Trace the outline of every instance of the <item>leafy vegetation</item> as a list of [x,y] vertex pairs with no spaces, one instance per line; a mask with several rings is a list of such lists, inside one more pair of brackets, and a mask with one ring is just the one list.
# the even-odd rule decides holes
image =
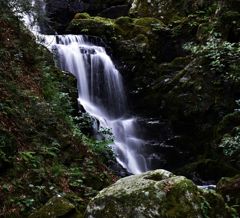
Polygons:
[[240,135],[239,128],[238,128],[234,131],[236,131],[235,135],[231,136],[232,135],[228,135],[224,136],[219,146],[219,147],[224,149],[223,150],[224,155],[228,156],[233,158],[235,155],[235,158],[238,158],[238,156],[240,153]]
[[115,179],[104,164],[98,149],[91,149],[98,143],[84,135],[79,129],[80,122],[76,119],[76,110],[74,100],[75,81],[71,76],[60,71],[54,67],[54,63],[51,56],[45,48],[36,44],[34,39],[10,11],[9,7],[1,1],[0,36],[0,52],[1,56],[0,73],[0,167],[0,199],[1,205],[0,216],[9,217],[25,217],[56,194],[67,194],[79,208],[84,208],[91,197],[95,195],[97,191],[112,183]]
[[[210,71],[220,73],[225,73],[226,78],[231,78],[236,80],[240,80],[240,74],[238,75],[235,73],[239,73],[239,66],[236,61],[239,59],[240,53],[240,44],[238,43],[231,43],[227,41],[222,40],[220,37],[221,35],[217,33],[215,33],[211,36],[210,36],[206,43],[198,45],[193,43],[189,43],[185,44],[184,48],[187,50],[191,51],[196,57],[201,57],[208,61],[209,63]],[[234,68],[235,75],[230,74]],[[229,67],[229,72],[225,70]]]
[[[215,80],[214,82],[217,88],[222,83],[225,93],[229,87],[231,92],[239,87],[240,81],[240,67],[239,62],[240,58],[240,46],[239,42],[230,42],[224,39],[221,34],[212,30],[212,31],[208,38],[205,42],[197,44],[192,42],[184,44],[184,49],[190,51],[195,60],[198,60],[199,68],[202,69],[202,72],[213,75]],[[239,122],[237,117],[239,104],[238,95],[237,91],[234,97],[235,99],[235,113],[231,111],[227,112],[217,128],[221,136],[216,138],[218,146],[222,152],[224,158],[232,163],[235,167],[239,168],[239,160],[240,145],[239,147],[240,139]],[[220,82],[216,82],[218,79]]]

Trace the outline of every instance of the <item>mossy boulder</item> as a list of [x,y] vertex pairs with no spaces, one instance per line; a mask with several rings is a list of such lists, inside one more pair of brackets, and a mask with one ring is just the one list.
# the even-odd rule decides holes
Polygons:
[[116,19],[113,19],[95,16],[91,16],[86,13],[77,13],[68,28],[68,31],[72,33],[82,34],[86,34],[100,37],[107,42],[111,40],[122,38],[127,39],[131,39],[137,36],[138,34],[151,35],[151,32],[157,29],[162,29],[166,26],[158,19],[149,17],[145,18],[134,19],[129,17],[120,17]]
[[157,170],[138,175],[131,176],[121,179],[111,186],[103,190],[94,198],[90,202],[85,213],[85,217],[93,217],[98,218],[103,217],[107,218],[118,217],[124,218],[131,217],[135,218],[144,217],[148,218],[157,217],[167,218],[180,217],[187,217],[191,218],[200,217],[230,217],[230,211],[225,204],[222,197],[213,192],[205,191],[201,190],[189,180],[182,176],[176,176],[169,172],[164,170]]
[[218,182],[216,191],[221,194],[224,198],[228,205],[235,207],[238,212],[239,216],[240,214],[240,175],[235,175],[237,176],[230,178],[231,177],[227,177],[223,178]]
[[120,17],[116,19],[111,19],[100,17],[92,17],[85,13],[81,14],[75,14],[75,17],[70,24],[68,28],[68,33],[81,34],[85,34],[100,37],[104,41],[107,46],[111,47],[112,52],[114,56],[117,56],[118,61],[122,62],[122,61],[126,60],[129,62],[135,62],[140,59],[149,63],[153,58],[156,60],[161,61],[164,59],[168,59],[173,57],[174,55],[172,51],[174,47],[173,43],[170,42],[171,38],[171,33],[169,30],[159,19],[147,17],[148,18],[141,18],[137,19],[128,17]]
[[76,31],[77,29],[79,33],[84,34],[98,36],[104,36],[108,38],[109,38],[115,35],[116,29],[116,27],[113,20],[111,19],[99,17],[92,17],[90,16],[86,13],[79,13],[77,14],[76,14],[71,24],[71,31]]
[[56,196],[52,198],[45,204],[45,205],[35,212],[30,215],[29,218],[45,218],[62,217],[77,218],[81,218],[84,216],[75,210],[75,206],[69,201],[63,197],[61,196]]

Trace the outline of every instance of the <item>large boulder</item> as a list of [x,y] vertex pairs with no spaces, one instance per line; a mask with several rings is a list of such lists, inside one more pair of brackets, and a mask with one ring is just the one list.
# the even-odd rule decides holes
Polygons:
[[135,175],[121,179],[111,186],[103,190],[94,198],[90,202],[85,213],[85,217],[103,218],[113,218],[111,217],[128,218],[130,217],[135,218],[148,218],[159,217],[163,218],[184,217],[192,218],[199,217],[231,217],[229,208],[225,204],[222,197],[214,192],[200,189],[189,180],[182,176],[176,176],[169,172],[164,170],[156,170],[139,175]]

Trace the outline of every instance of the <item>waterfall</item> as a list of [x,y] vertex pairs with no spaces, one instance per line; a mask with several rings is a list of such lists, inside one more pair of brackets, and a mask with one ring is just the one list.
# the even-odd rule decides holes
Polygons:
[[139,139],[135,130],[135,119],[127,115],[128,108],[126,102],[126,97],[121,75],[116,68],[111,59],[107,54],[104,48],[99,46],[94,45],[87,41],[85,37],[77,35],[59,35],[55,36],[45,36],[47,44],[51,41],[51,48],[55,53],[55,55],[58,60],[59,65],[62,70],[72,73],[77,78],[78,90],[78,101],[89,114],[90,115],[98,120],[101,128],[109,128],[114,136],[114,143],[110,145],[115,153],[119,163],[131,173],[137,174],[147,170],[145,161],[143,157],[139,152],[140,148],[143,143],[142,139]]
[[[88,114],[97,119],[99,122],[100,127],[110,129],[114,138],[114,142],[110,145],[115,153],[118,162],[131,173],[137,174],[148,170],[146,160],[142,154],[141,156],[141,147],[145,141],[139,138],[135,127],[136,125],[136,119],[127,115],[128,107],[127,109],[126,96],[121,75],[115,66],[103,47],[97,46],[89,42],[86,37],[79,35],[45,35],[37,33],[41,29],[34,26],[31,31],[39,38],[41,38],[41,43],[45,45],[48,49],[54,53],[60,68],[65,71],[69,72],[75,76],[77,80],[78,96],[78,100]],[[27,27],[31,27],[32,15],[24,18]],[[34,5],[36,1],[32,1]]]

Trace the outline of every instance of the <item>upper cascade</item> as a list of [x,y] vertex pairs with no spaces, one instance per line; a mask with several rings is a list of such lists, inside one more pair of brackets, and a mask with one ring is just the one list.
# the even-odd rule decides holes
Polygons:
[[[48,29],[45,19],[46,19],[45,14],[46,16],[46,7],[45,0],[28,0],[30,11],[28,11],[24,12],[23,17],[24,24],[26,25],[28,29],[36,35],[40,33],[41,33],[45,34],[47,29]],[[21,17],[21,14],[20,15]]]

